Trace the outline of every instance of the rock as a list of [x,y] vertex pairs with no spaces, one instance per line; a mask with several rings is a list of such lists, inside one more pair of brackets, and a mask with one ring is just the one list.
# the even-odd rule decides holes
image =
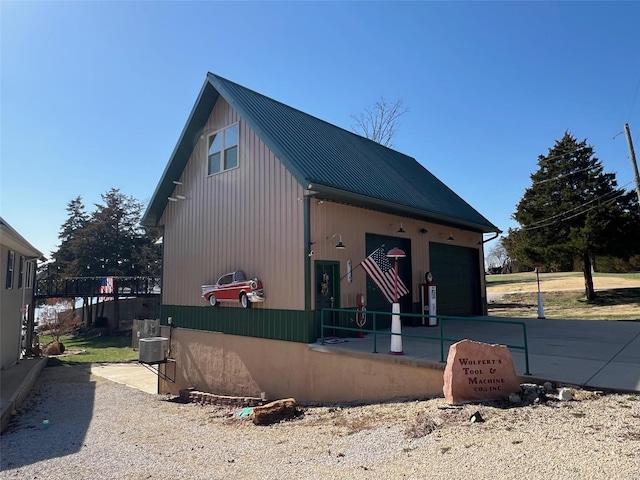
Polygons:
[[480,412],[477,411],[471,416],[469,421],[472,423],[481,423],[485,421],[481,415]]
[[47,356],[61,355],[65,351],[65,347],[63,343],[54,341],[54,342],[49,343],[44,349],[43,354]]
[[554,390],[553,386],[551,382],[544,382],[543,386],[546,392],[549,393],[553,391]]
[[573,400],[573,392],[568,388],[561,388],[559,391],[558,396],[559,400],[564,401],[569,401]]
[[522,402],[521,396],[515,393],[511,393],[508,398],[510,403],[518,405],[519,404]]
[[520,386],[515,371],[511,355],[507,347],[503,345],[494,345],[467,340],[463,340],[454,344],[450,347],[444,374],[444,385],[443,390],[446,402],[455,405],[465,403],[508,398],[510,393],[520,393]]
[[523,402],[526,404],[538,403],[541,401],[546,401],[546,396],[544,392],[544,388],[538,385],[534,384],[522,384],[522,392]]
[[255,425],[267,425],[275,423],[288,418],[293,418],[297,415],[296,404],[296,400],[293,398],[288,398],[275,401],[262,406],[254,407],[250,417]]

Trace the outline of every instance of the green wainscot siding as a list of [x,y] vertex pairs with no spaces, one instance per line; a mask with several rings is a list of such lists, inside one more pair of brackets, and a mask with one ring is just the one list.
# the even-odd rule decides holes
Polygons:
[[172,326],[198,330],[222,332],[229,334],[307,343],[314,343],[317,339],[316,327],[313,312],[293,310],[251,309],[198,306],[161,305],[161,325],[167,325],[167,318],[172,317]]

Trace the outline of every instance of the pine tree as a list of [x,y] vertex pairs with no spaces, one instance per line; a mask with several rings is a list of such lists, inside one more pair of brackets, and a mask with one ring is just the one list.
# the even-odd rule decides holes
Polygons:
[[538,157],[538,170],[531,175],[532,184],[525,192],[517,207],[513,218],[522,226],[509,233],[515,237],[510,245],[518,250],[509,254],[516,255],[520,261],[541,262],[551,271],[571,271],[575,260],[580,262],[584,273],[586,298],[592,301],[595,297],[592,275],[592,259],[597,253],[610,252],[621,248],[628,236],[630,195],[618,187],[614,173],[604,173],[602,164],[594,155],[593,146],[587,145],[586,140],[579,142],[567,132],[546,154]]
[[[54,263],[50,269],[51,273],[55,272],[54,278],[83,277],[129,277],[140,276],[155,277],[160,275],[161,246],[156,243],[160,235],[159,229],[146,229],[141,226],[140,221],[143,211],[143,205],[134,198],[123,194],[117,189],[113,188],[100,196],[103,202],[95,204],[96,210],[90,214],[86,213],[80,196],[69,202],[67,208],[68,218],[61,228],[59,236],[61,243],[57,251],[53,253]],[[118,315],[114,314],[112,328],[118,330]],[[117,307],[117,295],[115,295],[114,311]]]
[[53,253],[52,257],[54,261],[55,271],[54,276],[79,276],[84,275],[84,271],[78,260],[81,249],[83,230],[86,226],[89,220],[89,216],[86,212],[82,197],[78,196],[67,204],[67,208],[68,218],[62,226],[58,237],[61,243],[57,251]]

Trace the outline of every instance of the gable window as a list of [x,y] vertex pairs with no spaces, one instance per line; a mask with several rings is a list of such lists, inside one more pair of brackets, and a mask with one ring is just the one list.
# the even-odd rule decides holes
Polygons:
[[7,265],[6,278],[6,282],[5,286],[7,290],[13,288],[13,280],[14,274],[13,276],[15,256],[14,252],[9,250],[8,252]]
[[238,153],[239,131],[239,125],[235,124],[208,136],[208,175],[212,175],[227,170],[238,167]]
[[20,256],[19,261],[18,283],[18,288],[22,288],[24,271],[25,264],[25,260],[24,256]]

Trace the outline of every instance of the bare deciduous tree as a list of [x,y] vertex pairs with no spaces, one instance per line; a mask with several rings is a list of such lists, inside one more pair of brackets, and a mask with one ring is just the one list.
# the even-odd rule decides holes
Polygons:
[[488,266],[490,272],[494,273],[498,271],[504,274],[505,267],[509,260],[508,252],[504,246],[500,241],[490,249],[488,253],[487,260]]
[[351,126],[353,131],[387,147],[392,148],[392,140],[396,132],[397,119],[409,111],[400,98],[393,103],[385,101],[384,97],[380,97],[380,99],[372,106],[365,107],[363,112],[358,115],[351,116],[355,123]]

